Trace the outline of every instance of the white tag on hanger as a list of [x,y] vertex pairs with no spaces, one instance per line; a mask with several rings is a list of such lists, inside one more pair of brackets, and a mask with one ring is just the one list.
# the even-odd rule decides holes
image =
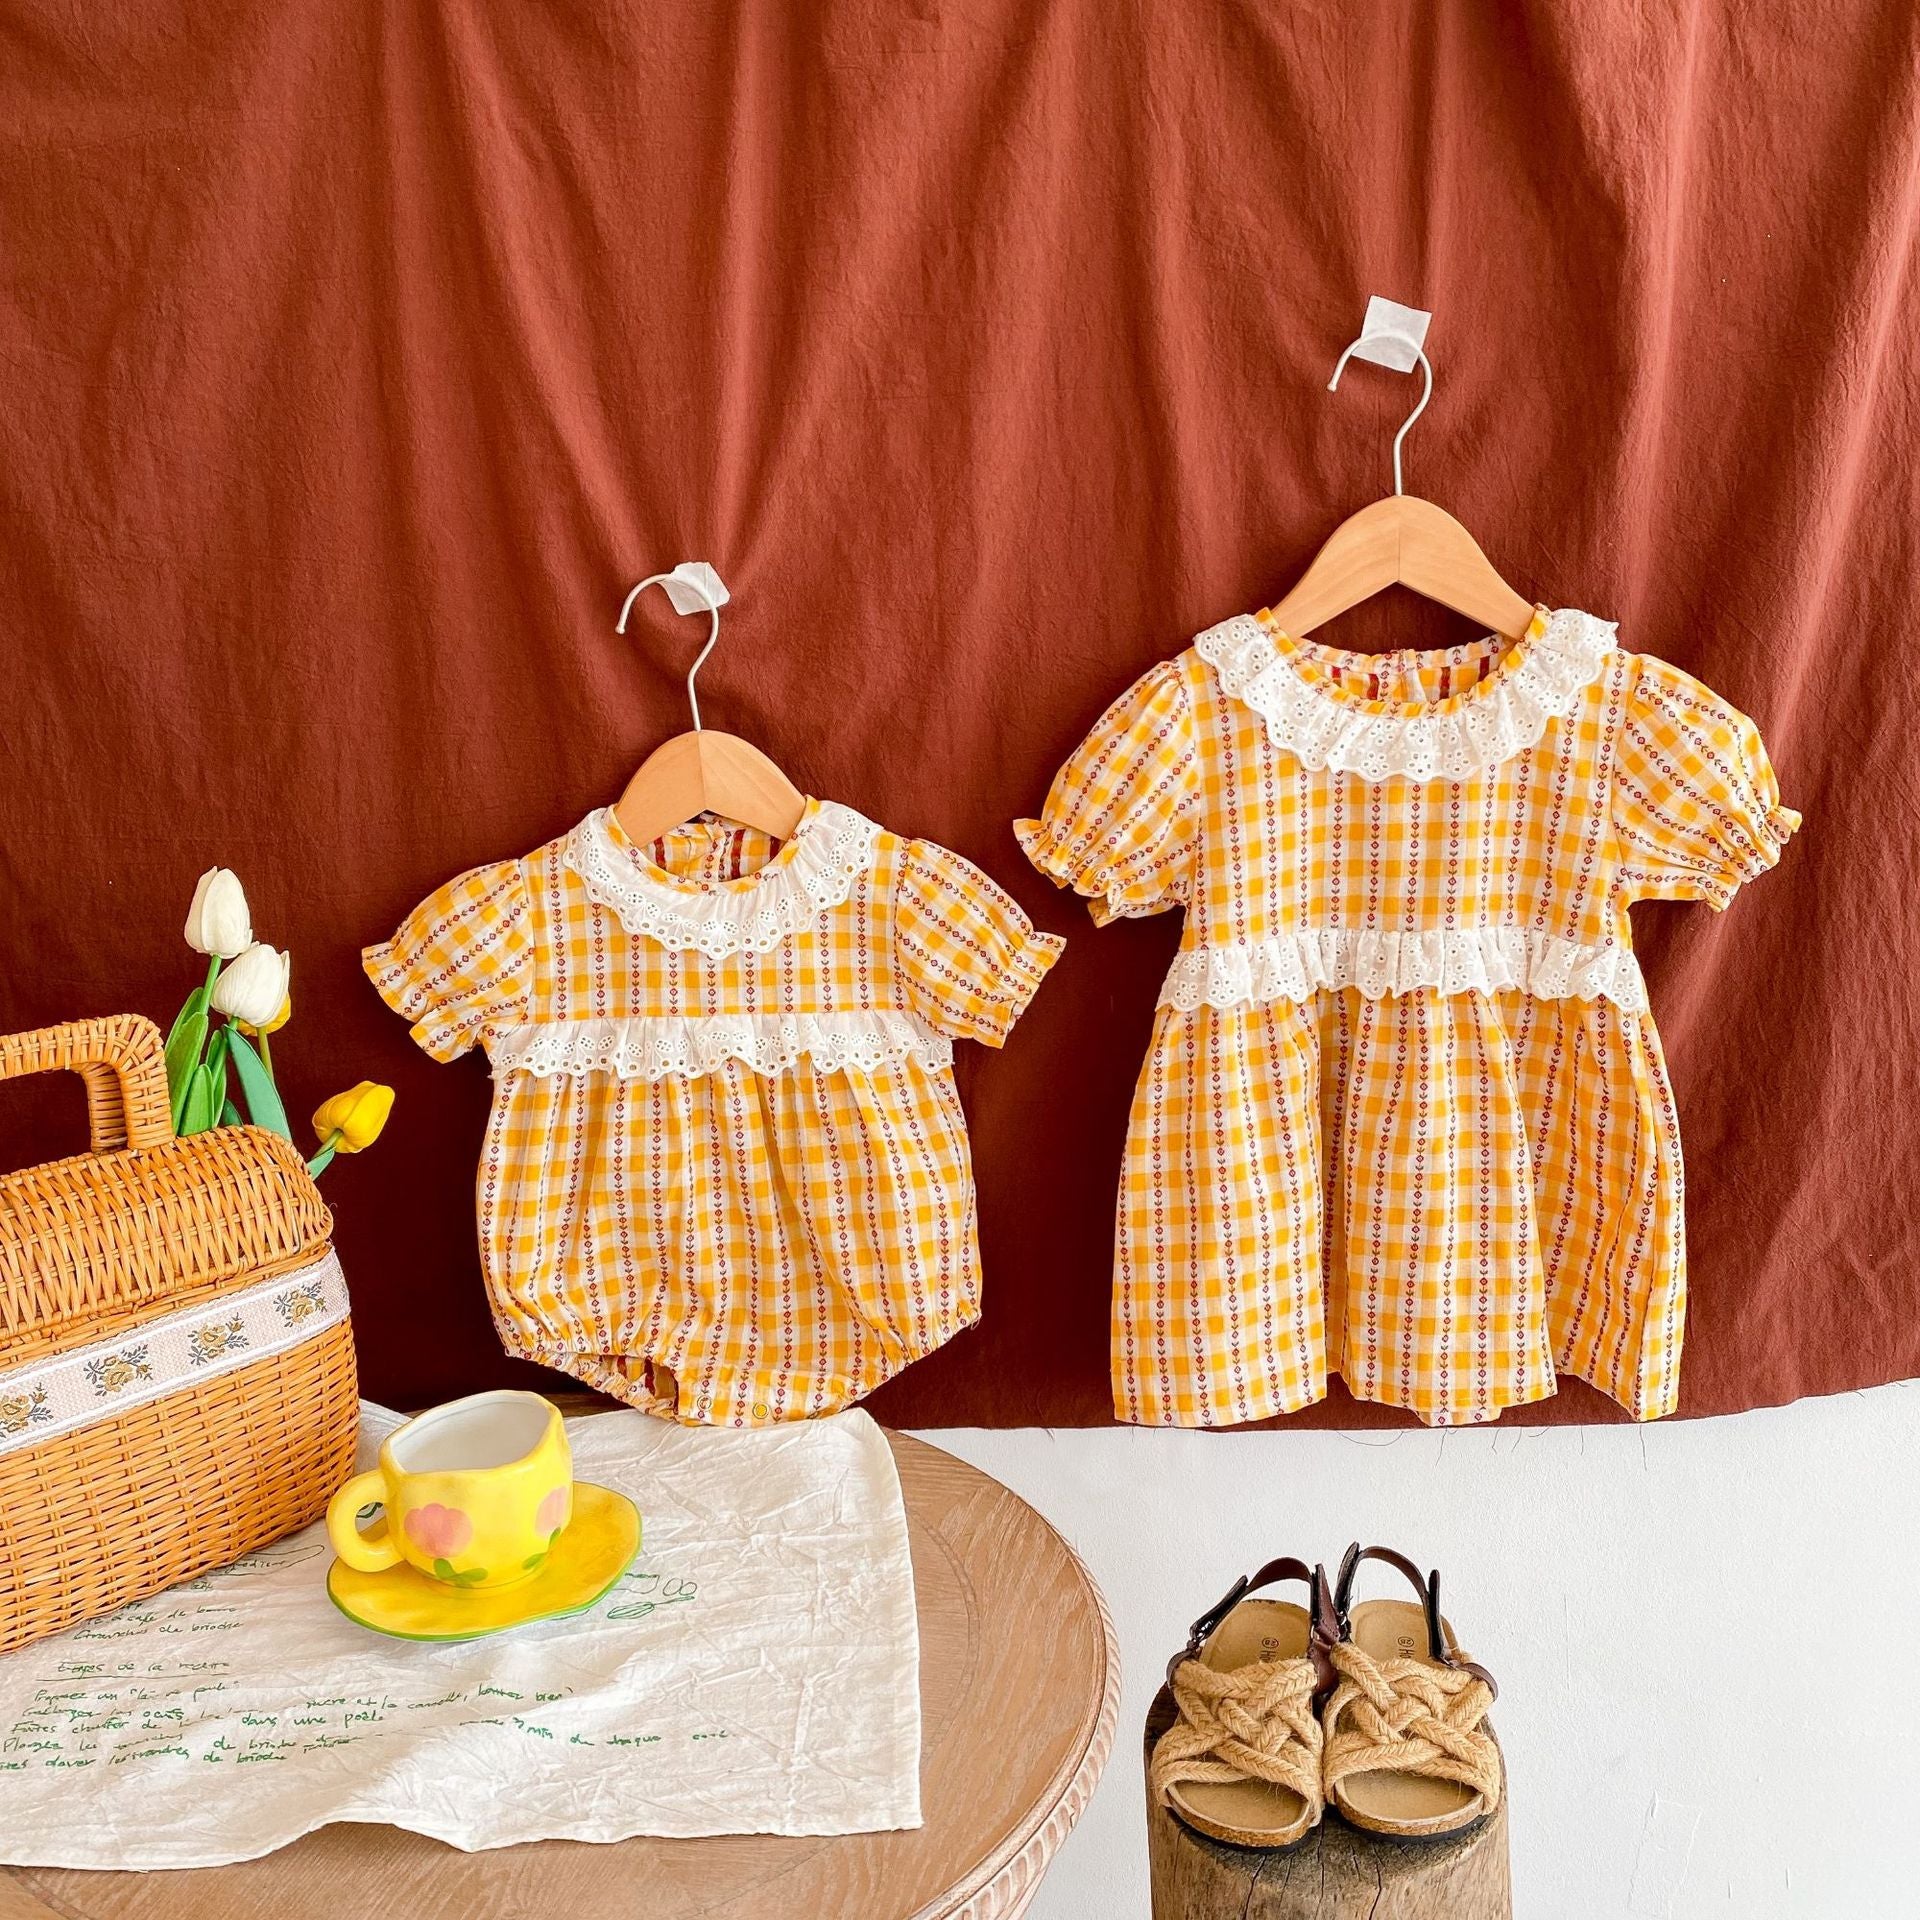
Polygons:
[[1432,314],[1374,295],[1369,299],[1360,339],[1352,351],[1355,357],[1401,372],[1411,372],[1417,364],[1416,350],[1423,347]]
[[731,597],[725,584],[712,566],[704,561],[685,561],[676,566],[660,580],[676,611],[683,615],[712,610],[728,603]]

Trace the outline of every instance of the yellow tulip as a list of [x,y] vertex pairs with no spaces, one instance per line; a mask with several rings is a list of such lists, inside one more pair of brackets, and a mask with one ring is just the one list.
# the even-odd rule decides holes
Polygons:
[[325,1102],[312,1116],[312,1125],[323,1146],[348,1154],[359,1152],[375,1142],[386,1124],[395,1096],[391,1088],[371,1082],[363,1082]]

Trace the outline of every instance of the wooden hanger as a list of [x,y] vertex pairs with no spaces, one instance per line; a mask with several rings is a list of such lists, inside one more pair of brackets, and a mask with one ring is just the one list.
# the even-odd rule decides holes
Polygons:
[[[1401,450],[1406,435],[1431,399],[1433,371],[1422,347],[1408,340],[1426,377],[1422,397],[1397,433],[1393,442],[1394,493],[1352,514],[1337,527],[1284,598],[1269,611],[1272,623],[1288,636],[1302,637],[1388,587],[1401,584],[1503,636],[1516,641],[1530,626],[1536,609],[1499,575],[1465,527],[1435,503],[1403,493]],[[1355,341],[1341,355],[1328,390],[1335,390],[1349,359],[1361,342]]]
[[[641,848],[706,811],[761,830],[779,842],[792,837],[808,801],[767,755],[737,735],[702,728],[694,680],[718,641],[720,600],[701,580],[688,578],[690,568],[685,562],[671,577],[705,604],[711,620],[710,636],[686,677],[693,727],[657,747],[635,772],[612,812],[631,843]],[[628,595],[615,630],[624,634],[630,609],[644,587],[666,583],[670,575],[658,574],[639,582]]]

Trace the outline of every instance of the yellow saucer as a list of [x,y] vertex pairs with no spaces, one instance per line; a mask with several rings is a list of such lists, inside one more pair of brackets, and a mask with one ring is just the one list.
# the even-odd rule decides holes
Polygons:
[[572,1518],[539,1571],[520,1583],[500,1589],[458,1589],[426,1576],[407,1563],[376,1573],[357,1571],[336,1558],[329,1571],[326,1590],[335,1607],[356,1623],[387,1636],[420,1641],[451,1642],[469,1640],[530,1623],[585,1611],[606,1595],[636,1557],[642,1538],[641,1517],[632,1502],[620,1493],[586,1481],[574,1481]]

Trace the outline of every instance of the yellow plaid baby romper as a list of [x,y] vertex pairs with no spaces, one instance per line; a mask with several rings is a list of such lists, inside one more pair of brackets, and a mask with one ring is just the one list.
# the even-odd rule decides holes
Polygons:
[[890,835],[846,806],[810,800],[794,835],[777,849],[763,833],[704,816],[640,850],[606,810],[528,856],[475,870],[442,887],[364,959],[369,976],[435,1060],[485,1046],[497,1085],[476,1184],[483,1265],[502,1344],[635,1404],[689,1423],[748,1425],[820,1414],[847,1405],[978,1318],[980,1285],[970,1155],[950,1062],[956,1037],[1000,1046],[1064,943],[1035,931],[1010,897],[964,859],[931,843]]
[[1580,612],[1540,610],[1523,639],[1361,657],[1285,636],[1265,614],[1224,621],[1124,694],[1059,773],[1040,818],[1015,827],[1038,868],[1092,898],[1096,922],[1180,906],[1187,916],[1133,1104],[1117,1220],[1112,1359],[1116,1412],[1130,1422],[1213,1425],[1256,1420],[1321,1398],[1331,1368],[1358,1397],[1408,1408],[1432,1423],[1479,1421],[1553,1392],[1557,1368],[1593,1382],[1642,1419],[1674,1406],[1686,1295],[1680,1147],[1670,1086],[1631,941],[1628,905],[1655,896],[1726,904],[1739,884],[1773,864],[1793,827],[1753,723],[1676,667],[1617,649],[1612,626]]

